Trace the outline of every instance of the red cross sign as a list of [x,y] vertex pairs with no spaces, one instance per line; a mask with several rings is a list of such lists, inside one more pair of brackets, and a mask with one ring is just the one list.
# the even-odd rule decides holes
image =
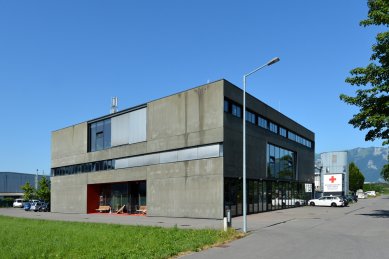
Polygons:
[[330,180],[332,184],[333,183],[336,181],[336,178],[333,176],[332,175],[330,179],[329,177],[329,182]]

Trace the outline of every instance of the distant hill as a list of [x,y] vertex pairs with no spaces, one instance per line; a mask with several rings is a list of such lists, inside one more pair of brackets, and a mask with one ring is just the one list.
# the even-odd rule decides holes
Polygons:
[[[384,180],[380,177],[380,173],[384,165],[388,163],[387,156],[388,156],[389,148],[377,147],[372,147],[368,148],[357,148],[349,150],[345,150],[348,152],[348,163],[354,162],[363,174],[366,182],[379,182]],[[318,153],[316,157],[317,160],[320,156]]]

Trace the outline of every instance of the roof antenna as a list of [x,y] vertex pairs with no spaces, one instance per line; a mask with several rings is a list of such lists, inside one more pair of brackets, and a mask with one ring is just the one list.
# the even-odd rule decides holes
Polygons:
[[118,110],[118,97],[112,97],[111,106],[110,114],[116,113]]

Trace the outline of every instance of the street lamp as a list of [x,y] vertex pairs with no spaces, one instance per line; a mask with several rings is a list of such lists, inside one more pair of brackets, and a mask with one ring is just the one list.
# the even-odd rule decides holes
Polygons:
[[265,67],[268,66],[272,65],[280,60],[277,56],[269,61],[265,64],[257,68],[249,73],[244,75],[243,78],[243,232],[246,233],[247,231],[247,211],[246,178],[246,77],[247,77]]

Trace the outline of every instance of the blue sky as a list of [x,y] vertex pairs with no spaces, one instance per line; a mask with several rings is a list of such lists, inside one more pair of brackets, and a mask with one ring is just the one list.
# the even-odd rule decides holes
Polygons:
[[366,65],[369,61],[372,46],[379,28],[364,28],[359,26],[359,21],[366,18],[368,9],[365,0],[289,1],[205,1],[201,0],[158,1],[17,1],[0,0],[0,155],[0,171],[35,173],[37,169],[48,174],[50,169],[50,140],[52,131],[104,115],[109,113],[111,97],[118,96],[120,110],[212,81],[224,78],[241,87],[242,76],[276,56],[280,57],[280,62],[249,77],[247,84],[248,92],[316,133],[316,152],[345,150],[357,147],[381,146],[381,141],[365,142],[363,133],[349,125],[348,121],[357,111],[356,107],[348,106],[339,100],[339,93],[353,94],[356,89],[343,82],[352,68]]

